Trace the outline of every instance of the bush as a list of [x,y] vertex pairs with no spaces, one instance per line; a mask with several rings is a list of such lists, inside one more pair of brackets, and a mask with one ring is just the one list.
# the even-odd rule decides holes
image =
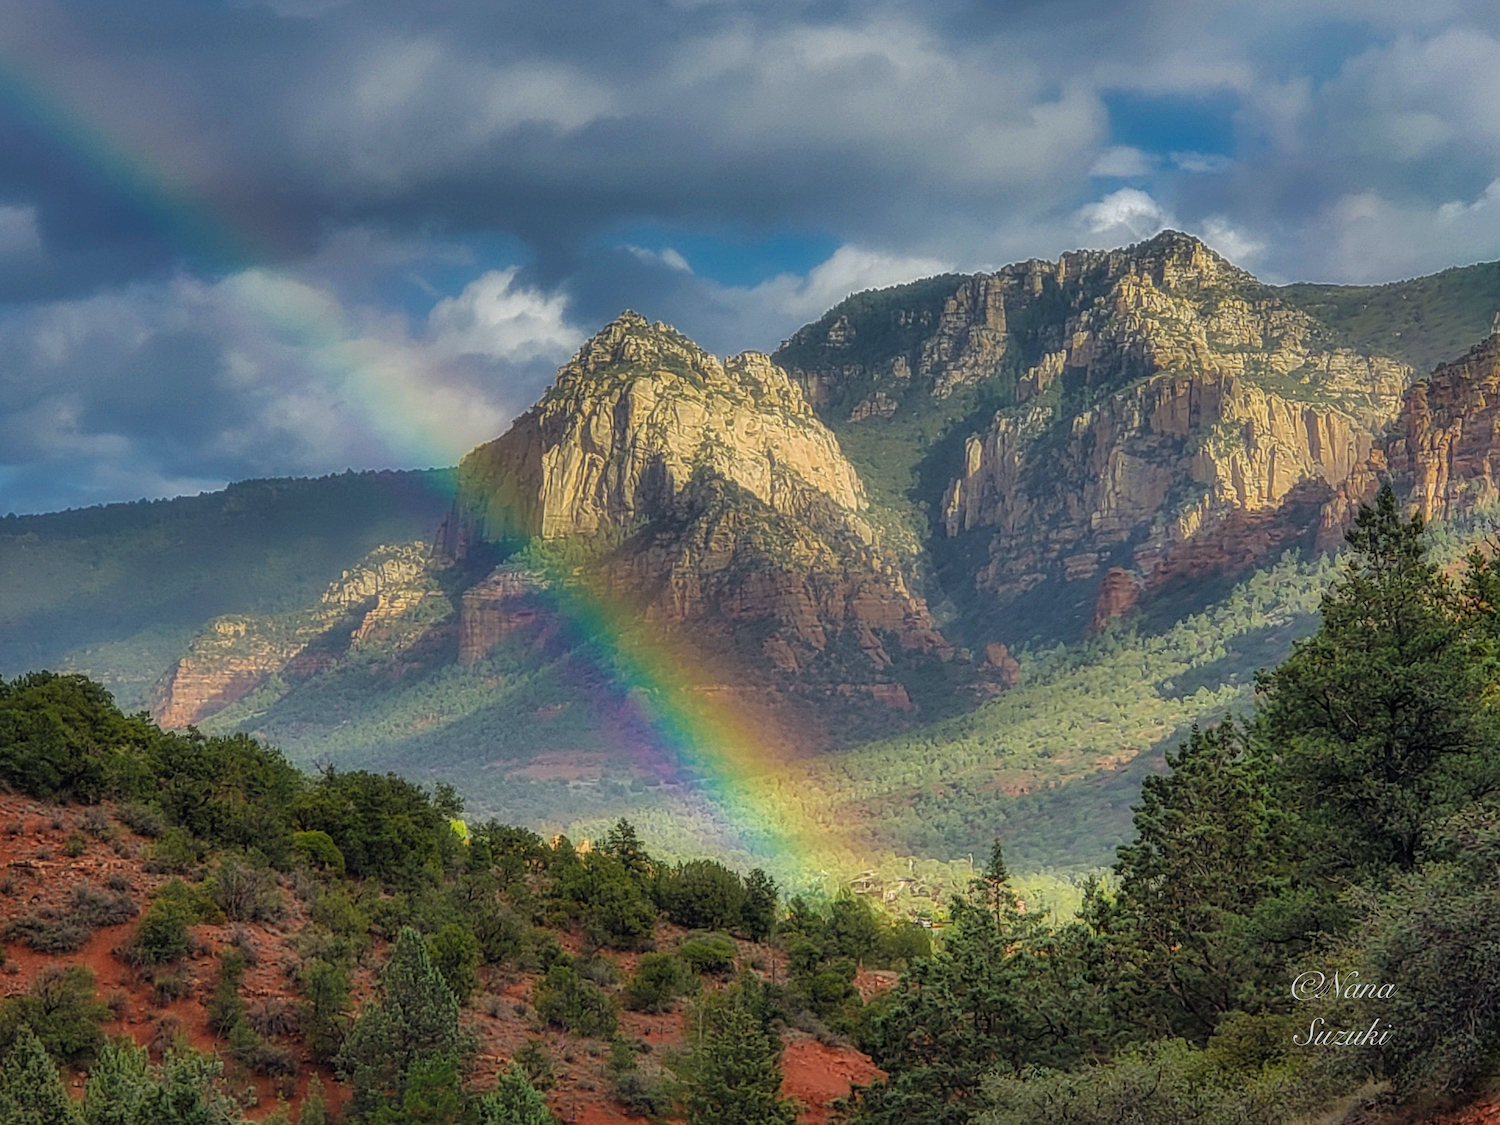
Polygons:
[[614,1034],[618,1024],[613,1000],[595,985],[579,976],[571,966],[557,963],[550,969],[534,994],[533,1002],[540,1016],[552,1025],[587,1036],[604,1038]]
[[479,942],[472,932],[455,923],[447,923],[434,935],[427,940],[428,953],[432,963],[461,1005],[466,1003],[478,986],[477,967],[480,959]]
[[746,899],[745,885],[739,875],[718,862],[704,859],[687,862],[662,873],[658,883],[658,903],[673,921],[688,928],[718,930],[739,928]]
[[167,827],[166,822],[158,810],[142,804],[127,803],[118,807],[117,812],[120,820],[134,832],[139,835],[154,839],[163,836]]
[[240,1023],[230,1035],[229,1054],[238,1062],[254,1073],[268,1077],[285,1077],[297,1075],[299,1069],[294,1054],[290,1049],[267,1042],[246,1024]]
[[330,835],[320,830],[305,831],[292,834],[292,846],[295,854],[312,866],[342,876],[345,872],[345,859]]
[[137,966],[162,965],[178,960],[189,951],[189,926],[206,920],[222,921],[222,915],[211,899],[178,880],[174,880],[161,888],[137,928],[135,935],[121,953],[128,962]]
[[1229,1076],[1214,1069],[1205,1055],[1178,1039],[1127,1051],[1109,1064],[1068,1072],[1034,1070],[1017,1077],[993,1078],[986,1084],[983,1101],[990,1106],[974,1118],[976,1125],[1036,1125],[1047,1122],[1066,1122],[1070,1125],[1178,1125],[1189,1120],[1200,1125],[1277,1125],[1321,1106],[1328,1093],[1310,1071],[1302,1074],[1273,1069],[1247,1082],[1242,1075]]
[[285,913],[285,905],[272,872],[264,868],[253,867],[233,857],[226,856],[221,862],[212,882],[210,893],[215,903],[229,920],[238,922],[275,920]]
[[298,1020],[296,1011],[286,1000],[276,997],[271,997],[249,1005],[245,1011],[245,1022],[258,1034],[267,1038],[293,1034],[297,1030]]
[[691,990],[696,983],[692,974],[678,958],[664,953],[649,953],[642,956],[632,977],[623,994],[624,1005],[632,1010],[656,1013],[662,1013],[671,1009],[675,1000]]
[[72,918],[50,917],[46,914],[30,913],[11,920],[0,928],[0,935],[7,941],[23,942],[37,952],[47,954],[75,952],[86,944],[92,933],[91,929]]
[[733,973],[735,966],[736,948],[729,938],[717,934],[684,942],[677,951],[677,957],[695,973],[702,975],[726,976]]
[[54,1060],[69,1065],[87,1065],[106,1041],[100,1026],[110,1018],[110,1009],[96,998],[96,982],[92,972],[82,967],[46,966],[41,970],[27,995],[10,998],[0,1005],[0,1057],[8,1051],[21,1025],[29,1026]]

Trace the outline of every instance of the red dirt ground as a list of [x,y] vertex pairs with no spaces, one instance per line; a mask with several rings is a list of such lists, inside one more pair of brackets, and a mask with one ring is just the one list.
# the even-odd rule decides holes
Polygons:
[[[180,966],[192,983],[187,997],[156,1006],[150,982],[113,953],[132,935],[138,919],[97,931],[79,952],[54,956],[37,953],[20,943],[5,943],[0,998],[25,993],[44,966],[85,965],[95,974],[100,998],[112,1003],[121,1014],[103,1027],[107,1035],[127,1034],[159,1060],[161,1046],[177,1034],[198,1050],[223,1048],[210,1027],[204,1005],[217,981],[219,954],[238,930],[256,949],[256,963],[247,969],[240,992],[248,1002],[274,997],[295,1001],[292,975],[302,959],[295,938],[307,924],[307,910],[291,880],[281,881],[286,915],[277,923],[202,925],[193,927],[194,949]],[[0,922],[43,908],[62,908],[76,884],[104,887],[108,879],[125,879],[129,894],[143,910],[171,875],[145,873],[142,865],[149,842],[112,818],[107,840],[83,833],[84,808],[58,808],[0,792]],[[546,1097],[563,1125],[648,1125],[645,1118],[630,1116],[611,1097],[606,1045],[542,1027],[529,1001],[539,975],[508,970],[483,970],[483,988],[463,1016],[482,1041],[473,1086],[484,1090],[529,1037],[544,1041],[559,1078]],[[849,1047],[832,1047],[802,1035],[791,1035],[783,1055],[784,1093],[805,1104],[804,1125],[825,1125],[832,1099],[848,1094],[851,1082],[868,1083],[881,1075],[865,1056]],[[247,1116],[258,1121],[274,1111],[280,1101],[296,1110],[314,1073],[321,1078],[331,1110],[341,1111],[349,1093],[325,1067],[316,1067],[296,1042],[302,1074],[279,1091],[272,1080],[249,1075],[231,1061],[226,1061],[227,1086],[240,1097]],[[686,1048],[685,1012],[654,1015],[624,1011],[620,1018],[620,1033],[650,1045],[642,1063],[650,1067],[667,1051]],[[740,957],[785,980],[786,967],[779,951],[741,941]],[[379,948],[356,972],[355,1001],[362,1004],[385,951]],[[856,986],[867,996],[891,984],[895,974],[861,973]],[[685,938],[682,929],[663,924],[657,931],[657,947],[667,950]],[[638,954],[609,954],[622,980],[634,969]],[[69,839],[78,835],[85,841],[81,855],[69,858],[64,851]],[[65,1076],[75,1095],[81,1096],[86,1073]],[[577,954],[582,943],[576,935],[560,935],[564,947]]]

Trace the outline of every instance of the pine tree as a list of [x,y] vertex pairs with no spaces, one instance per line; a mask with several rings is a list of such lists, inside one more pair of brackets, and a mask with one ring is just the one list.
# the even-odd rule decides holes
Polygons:
[[477,1098],[477,1125],[556,1125],[557,1119],[547,1106],[541,1093],[531,1085],[520,1065],[513,1059],[508,1068],[499,1074],[495,1091]]
[[732,998],[715,1009],[697,1049],[697,1071],[686,1099],[687,1125],[792,1125],[796,1120],[794,1104],[778,1095],[783,1077],[778,1063],[782,1048],[780,1040],[767,1029],[751,1009]]
[[403,927],[377,985],[377,999],[355,1022],[334,1062],[338,1070],[352,1081],[354,1110],[367,1115],[386,1104],[401,1102],[414,1064],[441,1054],[460,1060],[471,1053],[470,1040],[458,1027],[459,1003],[431,961],[420,935],[412,927]]
[[1371,508],[1363,506],[1347,538],[1352,551],[1343,576],[1324,597],[1320,632],[1300,643],[1281,667],[1260,677],[1262,727],[1281,766],[1279,779],[1303,807],[1316,834],[1307,845],[1330,871],[1361,872],[1414,868],[1427,827],[1493,784],[1496,715],[1487,698],[1496,679],[1493,653],[1474,637],[1453,584],[1428,558],[1422,517],[1402,520],[1388,484]]
[[18,1030],[0,1073],[0,1119],[8,1125],[79,1125],[79,1117],[65,1090],[57,1069],[40,1041],[28,1026],[22,1025]]

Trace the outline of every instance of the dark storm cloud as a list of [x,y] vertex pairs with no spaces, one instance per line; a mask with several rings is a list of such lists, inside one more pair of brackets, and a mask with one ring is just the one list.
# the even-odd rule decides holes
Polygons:
[[[1376,281],[1500,254],[1500,13],[1492,3],[1310,0],[1207,4],[1186,0],[891,0],[881,3],[602,0],[586,4],[308,0],[252,2],[0,0],[0,508],[57,504],[59,497],[126,498],[246,475],[450,459],[522,408],[579,339],[627,306],[678,326],[719,351],[769,347],[851,290],[951,268],[973,269],[1145,237],[1166,223],[1194,231],[1266,277]],[[804,248],[735,257],[736,247],[790,245]]]

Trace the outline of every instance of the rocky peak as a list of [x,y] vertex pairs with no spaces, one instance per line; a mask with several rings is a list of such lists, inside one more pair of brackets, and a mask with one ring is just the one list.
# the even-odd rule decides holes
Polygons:
[[560,372],[554,386],[500,438],[473,451],[461,462],[454,525],[444,536],[448,543],[566,537],[622,528],[669,513],[673,500],[696,473],[707,472],[728,479],[780,512],[805,507],[807,492],[821,495],[852,514],[865,505],[863,487],[831,432],[819,421],[794,383],[763,354],[751,352],[721,362],[672,329],[627,312],[592,338]]

